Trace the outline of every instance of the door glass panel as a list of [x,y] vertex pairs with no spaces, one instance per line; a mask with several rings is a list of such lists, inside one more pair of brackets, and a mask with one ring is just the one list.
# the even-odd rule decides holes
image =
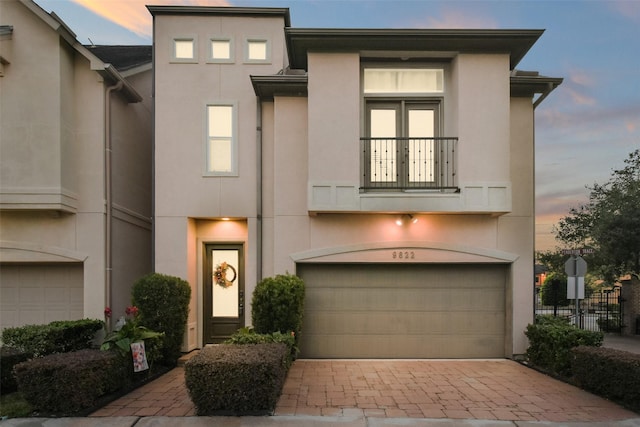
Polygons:
[[239,255],[238,250],[218,250],[214,249],[211,254],[212,258],[212,317],[239,317],[239,294],[238,290],[239,276]]
[[395,138],[397,135],[397,127],[396,110],[392,109],[370,109],[370,136],[373,138],[383,138],[371,140],[371,182],[395,182],[397,174],[396,172],[397,164],[397,142]]
[[433,137],[435,133],[435,115],[433,110],[427,109],[410,109],[408,112],[408,120],[409,146],[408,173],[410,182],[434,182],[434,164],[435,158]]

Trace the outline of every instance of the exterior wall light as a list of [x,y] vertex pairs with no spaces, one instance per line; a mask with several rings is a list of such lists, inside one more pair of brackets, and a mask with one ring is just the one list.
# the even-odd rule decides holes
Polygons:
[[396,219],[396,225],[401,226],[405,224],[410,224],[408,223],[414,224],[418,222],[418,218],[410,214],[403,214]]

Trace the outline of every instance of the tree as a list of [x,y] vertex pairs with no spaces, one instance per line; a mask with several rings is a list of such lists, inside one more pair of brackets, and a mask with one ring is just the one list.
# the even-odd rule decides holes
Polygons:
[[614,171],[609,181],[603,185],[596,184],[592,187],[587,187],[590,191],[589,200],[586,204],[570,209],[569,215],[561,219],[555,229],[556,238],[566,244],[574,247],[583,246],[594,247],[597,251],[597,260],[602,272],[609,278],[629,273],[640,275],[640,148],[629,154],[623,169]]

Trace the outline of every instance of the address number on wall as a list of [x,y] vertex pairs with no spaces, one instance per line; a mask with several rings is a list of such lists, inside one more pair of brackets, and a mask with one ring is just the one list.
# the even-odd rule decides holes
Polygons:
[[415,259],[415,252],[413,251],[392,251],[391,255],[393,260],[411,259]]

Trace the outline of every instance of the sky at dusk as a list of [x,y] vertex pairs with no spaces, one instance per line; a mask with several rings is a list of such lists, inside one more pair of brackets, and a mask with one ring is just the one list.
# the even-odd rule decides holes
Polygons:
[[54,11],[76,34],[82,44],[151,44],[152,20],[144,4],[274,7],[289,7],[292,26],[299,28],[437,28],[544,29],[545,33],[518,65],[518,69],[539,71],[541,75],[564,78],[564,82],[536,110],[536,250],[548,250],[559,246],[551,231],[553,224],[568,213],[570,207],[586,202],[589,191],[586,187],[607,182],[614,169],[621,169],[629,153],[640,147],[640,0],[520,0],[484,1],[389,0],[383,1],[359,0],[292,0],[286,1],[228,0],[35,0],[47,12]]

